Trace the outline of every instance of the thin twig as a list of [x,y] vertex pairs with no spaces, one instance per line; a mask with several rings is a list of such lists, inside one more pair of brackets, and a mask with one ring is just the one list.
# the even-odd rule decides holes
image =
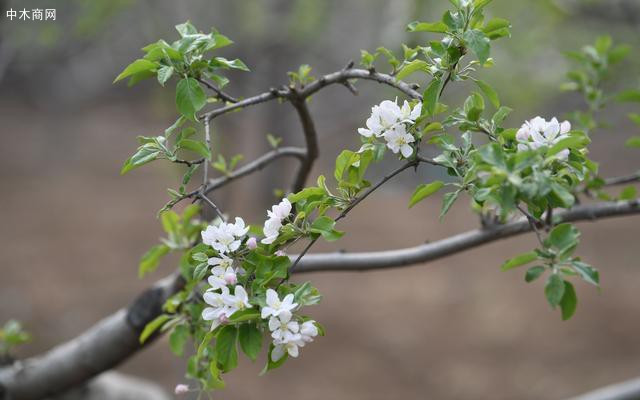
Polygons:
[[237,103],[238,99],[226,93],[206,80],[201,78],[197,78],[198,81],[214,92],[217,98],[225,102],[232,103]]
[[199,192],[197,196],[200,199],[209,205],[219,217],[220,217],[222,221],[226,222],[226,218],[217,205],[202,192]]
[[531,226],[533,231],[535,232],[537,239],[542,246],[544,247],[544,240],[543,240],[541,232],[539,230],[538,225],[540,221],[532,215],[520,205],[519,204],[516,206],[520,212],[524,215]]

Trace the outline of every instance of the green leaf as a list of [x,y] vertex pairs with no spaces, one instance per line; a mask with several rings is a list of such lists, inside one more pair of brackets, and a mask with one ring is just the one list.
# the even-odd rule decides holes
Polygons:
[[555,182],[551,182],[551,188],[553,193],[557,198],[560,202],[563,207],[568,208],[573,205],[575,201],[575,197],[563,186]]
[[486,24],[482,29],[483,33],[491,40],[497,39],[501,37],[510,36],[510,30],[511,25],[509,21],[505,19],[499,18],[494,18],[489,21]]
[[583,280],[595,286],[599,286],[599,274],[598,270],[591,266],[583,262],[579,261],[572,261],[571,265],[576,272],[581,276]]
[[535,266],[528,269],[525,275],[525,280],[527,283],[531,282],[535,280],[539,277],[545,272],[546,268],[542,266]]
[[444,186],[444,182],[440,181],[435,181],[428,184],[422,184],[417,187],[412,196],[409,203],[409,208],[413,207],[416,204],[425,198],[435,193]]
[[475,82],[484,94],[489,100],[495,108],[500,108],[500,103],[499,98],[497,93],[490,85],[485,82],[481,80],[475,80]]
[[559,305],[563,297],[565,289],[564,281],[557,273],[553,273],[548,277],[545,287],[545,295],[550,305],[554,308]]
[[636,187],[632,186],[627,186],[622,190],[620,196],[619,194],[619,199],[622,200],[632,200],[636,198],[637,196],[637,191]]
[[425,32],[444,33],[448,31],[448,26],[444,23],[440,21],[433,23],[415,21],[407,24],[407,30],[410,32]]
[[235,323],[261,319],[260,318],[260,311],[254,308],[248,308],[243,310],[235,312],[228,318],[230,323]]
[[310,232],[315,233],[321,234],[325,240],[330,241],[334,241],[338,239],[343,236],[343,232],[338,231],[334,230],[335,222],[332,218],[326,216],[322,216],[315,219],[309,229]]
[[498,126],[500,126],[506,117],[513,111],[510,107],[501,106],[495,113],[492,117],[492,121]]
[[585,135],[581,134],[575,134],[560,140],[549,149],[547,153],[548,157],[552,156],[567,148],[583,148],[591,142],[589,138]]
[[217,359],[218,363],[221,367],[222,372],[228,372],[237,367],[237,352],[236,343],[238,335],[238,331],[236,327],[232,325],[225,325],[220,331],[217,336],[215,346]]
[[422,60],[414,60],[409,63],[403,66],[397,74],[395,79],[401,80],[407,77],[416,72],[421,71],[428,71],[429,65],[426,61]]
[[561,308],[562,320],[567,320],[571,318],[575,312],[577,305],[577,298],[575,290],[572,284],[568,281],[564,281],[564,293],[561,300],[559,304]]
[[568,250],[577,246],[580,233],[571,223],[564,223],[558,225],[551,230],[547,240],[547,244],[552,246],[559,250],[560,253],[566,253]]
[[157,72],[157,78],[159,83],[160,83],[163,87],[168,80],[169,80],[172,75],[175,69],[171,66],[162,66]]
[[181,357],[184,352],[184,347],[189,337],[189,328],[185,325],[177,325],[169,336],[169,343],[171,351],[177,356]]
[[459,195],[460,194],[460,190],[456,190],[458,191],[446,193],[443,197],[443,200],[440,215],[440,219],[441,221],[453,204]]
[[480,64],[484,65],[489,57],[490,49],[490,41],[482,31],[475,29],[466,31],[463,35],[463,38],[467,46],[472,50],[479,60]]
[[169,315],[164,314],[157,317],[153,320],[147,324],[140,335],[139,340],[141,344],[145,342],[152,334],[160,328],[170,319]]
[[196,119],[195,113],[202,109],[206,103],[206,96],[198,81],[193,78],[184,78],[179,81],[176,88],[176,105],[179,112],[187,118],[195,121]]
[[262,347],[262,340],[263,336],[261,332],[258,328],[255,323],[247,323],[240,325],[239,331],[239,340],[241,348],[246,355],[253,361],[255,361]]
[[640,126],[640,114],[633,113],[629,113],[628,116],[631,121],[635,124],[639,126]]
[[162,244],[154,246],[143,255],[139,263],[138,275],[141,278],[147,273],[154,271],[157,267],[161,258],[169,253],[170,249],[166,244]]
[[336,159],[335,164],[334,177],[338,182],[342,181],[345,171],[349,169],[357,159],[357,154],[349,150],[343,150]]
[[629,89],[631,90],[626,90],[619,93],[616,97],[617,100],[623,102],[640,102],[640,89]]
[[176,145],[178,148],[192,151],[198,154],[208,160],[211,160],[211,154],[210,150],[205,143],[200,141],[189,139],[181,139]]
[[423,95],[423,103],[425,107],[425,111],[427,116],[432,116],[436,110],[440,95],[443,85],[443,81],[439,78],[433,78],[430,82]]
[[625,146],[631,148],[640,148],[640,136],[634,136],[630,138],[625,142]]
[[534,251],[521,254],[514,257],[505,262],[501,267],[502,271],[506,271],[516,267],[524,265],[529,263],[537,259],[537,253]]
[[117,82],[123,79],[136,74],[146,72],[155,72],[158,65],[157,63],[144,59],[137,59],[132,63],[127,66],[115,79],[113,83]]
[[208,263],[206,262],[202,262],[204,263],[200,263],[194,268],[193,275],[193,280],[197,282],[202,281],[205,276],[208,270]]
[[139,147],[135,154],[127,160],[126,160],[121,169],[120,174],[123,175],[128,172],[143,165],[155,160],[159,158],[162,153],[161,151],[155,147],[147,145]]
[[244,71],[250,71],[248,67],[239,59],[229,60],[223,57],[217,57],[211,61],[210,65],[214,68],[227,68],[236,69]]

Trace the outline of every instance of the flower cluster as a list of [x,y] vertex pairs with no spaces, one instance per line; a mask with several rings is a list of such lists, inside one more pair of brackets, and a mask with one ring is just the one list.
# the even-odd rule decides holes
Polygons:
[[299,306],[294,301],[294,294],[287,294],[281,301],[276,291],[272,289],[268,289],[266,293],[266,306],[261,309],[261,317],[268,320],[268,325],[273,341],[274,347],[271,356],[272,362],[277,362],[287,353],[292,357],[297,357],[299,353],[299,347],[303,347],[307,343],[312,342],[314,337],[318,335],[318,330],[313,320],[306,321],[301,324],[294,319],[292,312]]
[[386,100],[372,107],[371,115],[366,122],[366,128],[359,128],[358,133],[366,138],[384,138],[387,146],[395,155],[399,152],[406,158],[410,157],[413,153],[414,149],[411,145],[415,140],[414,136],[406,130],[415,123],[416,119],[421,115],[422,103],[417,103],[412,109],[409,103],[405,100],[402,107],[398,106],[397,101]]
[[[548,121],[538,116],[528,121],[525,121],[521,127],[517,132],[516,139],[518,142],[518,149],[522,151],[531,149],[535,150],[544,146],[549,147],[555,144],[561,140],[568,137],[568,134],[571,129],[571,125],[569,121],[564,121],[560,124],[555,117]],[[568,148],[558,152],[558,158],[563,159],[567,159],[569,152]]]
[[282,223],[285,218],[289,216],[292,208],[290,201],[285,197],[279,204],[272,206],[272,209],[267,211],[268,219],[264,222],[263,232],[265,236],[260,242],[264,244],[271,244],[278,238],[280,229],[282,227]]
[[204,243],[212,247],[221,254],[223,254],[236,251],[240,246],[241,240],[248,232],[249,228],[245,226],[244,220],[236,216],[234,224],[222,222],[217,226],[210,225],[201,234],[203,243]]

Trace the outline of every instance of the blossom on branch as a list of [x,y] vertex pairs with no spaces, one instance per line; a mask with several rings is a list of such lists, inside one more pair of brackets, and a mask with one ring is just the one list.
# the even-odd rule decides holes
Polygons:
[[[528,121],[525,121],[516,134],[516,139],[518,142],[518,150],[525,151],[531,149],[536,150],[544,146],[550,147],[563,139],[568,138],[568,134],[571,129],[571,125],[569,121],[564,121],[560,124],[555,117],[548,121],[538,116]],[[557,153],[557,157],[561,159],[567,159],[569,152],[568,148]]]
[[249,229],[245,224],[242,218],[236,216],[234,224],[222,222],[217,226],[210,225],[201,234],[203,243],[212,247],[221,254],[223,254],[235,251],[240,247],[242,238],[245,236]]
[[279,231],[282,226],[282,221],[290,215],[292,207],[290,202],[286,197],[278,204],[272,206],[271,210],[266,211],[269,218],[264,222],[263,232],[265,236],[260,242],[264,244],[271,244],[279,237]]
[[263,307],[261,311],[261,318],[265,319],[271,317],[269,316],[277,317],[288,314],[290,319],[291,312],[299,305],[293,302],[294,300],[294,294],[287,294],[281,302],[276,291],[272,289],[267,289],[266,296],[266,302],[267,306]]

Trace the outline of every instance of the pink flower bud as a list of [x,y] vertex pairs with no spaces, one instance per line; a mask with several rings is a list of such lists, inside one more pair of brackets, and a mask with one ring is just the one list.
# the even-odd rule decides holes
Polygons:
[[236,273],[234,272],[228,272],[224,274],[224,278],[225,282],[229,285],[235,285],[237,281]]
[[251,250],[253,250],[257,248],[257,241],[255,237],[250,237],[247,241],[246,243],[247,247]]
[[282,250],[279,250],[275,252],[275,255],[281,257],[288,255]]
[[188,393],[190,390],[188,386],[184,384],[177,384],[174,391],[176,395],[182,395]]
[[230,321],[229,320],[226,314],[221,314],[218,319],[221,324],[226,324]]

